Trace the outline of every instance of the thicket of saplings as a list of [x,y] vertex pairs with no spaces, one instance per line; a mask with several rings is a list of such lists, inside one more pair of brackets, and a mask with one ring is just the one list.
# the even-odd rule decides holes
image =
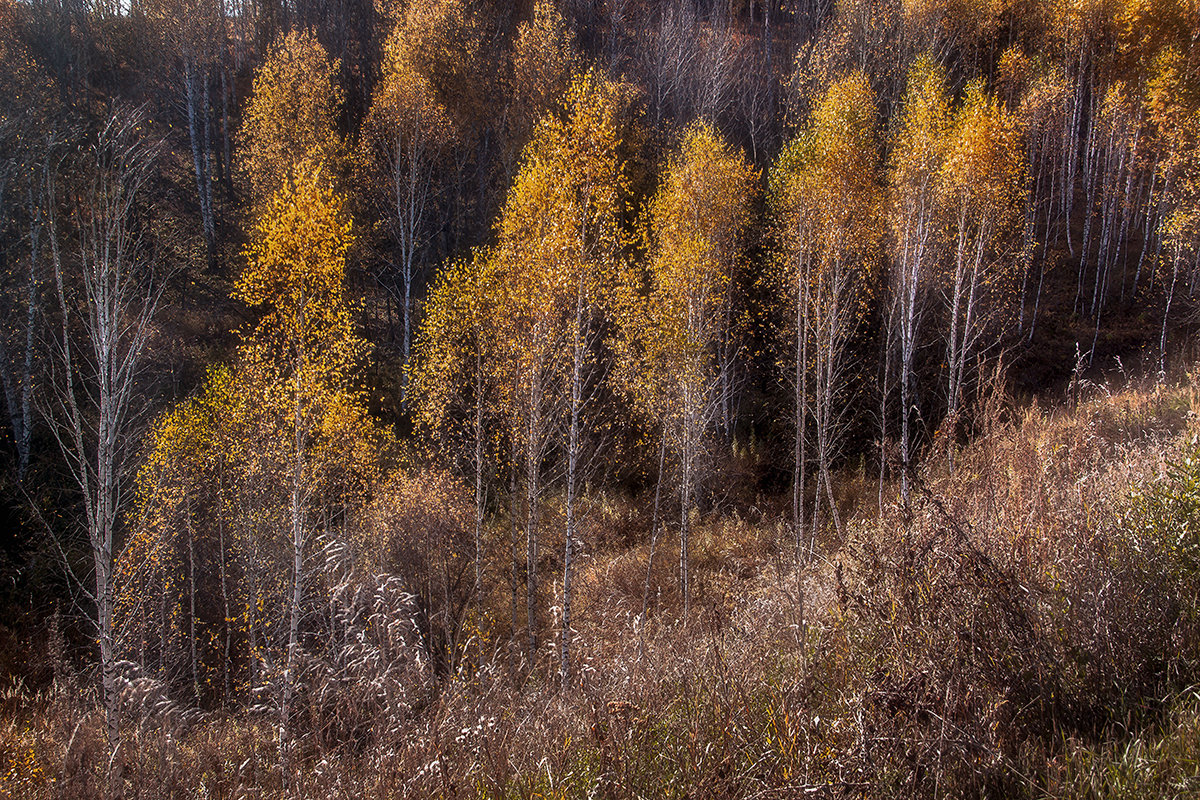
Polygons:
[[[7,494],[16,532],[4,550],[7,688],[0,730],[0,790],[15,796],[765,796],[780,794],[1043,796],[1169,794],[1196,788],[1197,524],[1200,472],[1195,381],[1183,369],[1200,269],[1200,23],[1194,3],[1023,3],[966,9],[940,3],[500,3],[433,0],[347,4],[154,0],[111,6],[0,2],[0,205]],[[1108,389],[1084,381],[1089,367],[1139,353],[1154,382]],[[1044,393],[1054,376],[1070,380],[1067,407],[1008,400],[1006,384]]]

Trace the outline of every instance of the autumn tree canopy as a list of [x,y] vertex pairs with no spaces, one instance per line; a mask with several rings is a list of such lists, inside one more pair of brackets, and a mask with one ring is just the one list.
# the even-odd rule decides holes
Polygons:
[[258,204],[266,203],[295,175],[300,166],[319,167],[331,176],[339,176],[344,156],[344,144],[336,122],[345,95],[336,79],[340,64],[330,59],[311,30],[287,33],[273,44],[263,64],[255,74],[253,91],[242,118],[239,166],[252,202]]

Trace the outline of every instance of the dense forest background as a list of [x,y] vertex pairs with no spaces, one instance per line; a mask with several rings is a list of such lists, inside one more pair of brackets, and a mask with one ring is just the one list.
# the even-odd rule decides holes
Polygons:
[[[1055,791],[1086,774],[1045,772],[1045,763],[1089,764],[1088,748],[1128,709],[1114,687],[1157,700],[1190,684],[1197,614],[1179,593],[1194,581],[1191,365],[1200,273],[1200,8],[1193,0],[804,1],[166,0],[102,3],[0,0],[0,361],[6,412],[0,458],[0,662],[13,729],[0,739],[13,787],[105,792],[351,792],[350,784],[426,794],[593,791],[740,795],[763,789],[927,794]],[[76,719],[93,752],[55,727],[54,716]],[[202,766],[202,753],[238,752],[238,768]],[[556,740],[566,762],[524,762]],[[541,719],[537,734],[511,716],[516,705]]]

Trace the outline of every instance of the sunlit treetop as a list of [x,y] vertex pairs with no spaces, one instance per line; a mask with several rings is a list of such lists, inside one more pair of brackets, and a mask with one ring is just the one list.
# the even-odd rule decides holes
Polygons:
[[483,15],[462,0],[412,0],[405,4],[387,3],[387,15],[393,23],[393,33],[388,41],[387,61],[405,74],[420,75],[432,90],[436,101],[444,107],[460,135],[473,136],[484,122],[484,116],[495,112],[496,71],[488,45],[492,34]]
[[623,360],[619,379],[634,401],[649,414],[694,413],[713,378],[717,363],[716,344],[730,334],[734,321],[731,303],[731,287],[744,264],[745,250],[757,189],[758,175],[741,151],[727,143],[711,125],[699,121],[686,129],[676,150],[670,156],[661,185],[649,203],[644,234],[649,255],[647,292],[626,284],[620,318],[624,341],[616,343]]
[[507,121],[509,131],[510,147],[519,149],[524,147],[539,117],[548,110],[564,93],[569,86],[579,60],[570,28],[551,0],[537,0],[532,18],[519,26],[513,44],[508,91],[512,99]]
[[841,249],[854,249],[856,236],[865,240],[876,235],[867,231],[878,227],[879,120],[874,94],[865,75],[857,71],[831,84],[815,103],[809,123],[798,136],[784,148],[770,177],[769,193],[772,204],[792,226],[803,226],[807,235],[818,236],[832,232],[842,237]]
[[352,225],[342,197],[334,193],[318,167],[303,168],[276,192],[255,227],[246,251],[247,266],[235,285],[235,295],[249,305],[264,307],[266,312],[248,339],[249,351],[264,350],[264,357],[278,361],[284,352],[302,353],[313,365],[335,377],[335,382],[342,382],[364,350],[364,344],[354,334],[344,290],[347,253],[353,243]]
[[1152,73],[1154,61],[1162,51],[1168,48],[1188,48],[1195,40],[1195,32],[1200,29],[1200,4],[1192,0],[1122,0],[1117,11],[1118,43],[1123,54],[1133,62],[1127,67],[1141,73]]
[[420,181],[420,190],[431,180],[433,167],[445,161],[460,135],[448,110],[443,106],[427,77],[418,71],[406,54],[405,29],[396,27],[385,42],[381,77],[363,126],[359,155],[363,181],[377,188],[376,199],[386,199],[385,206],[391,216],[405,206],[405,196],[418,188],[406,184],[407,180]]
[[474,371],[491,365],[489,360],[496,347],[491,326],[499,298],[497,262],[487,250],[479,250],[469,257],[452,261],[442,269],[427,298],[426,311],[417,341],[416,358],[410,370],[418,422],[431,431],[439,430],[459,398],[460,387],[470,382]]
[[950,102],[947,94],[945,69],[927,56],[920,56],[910,71],[901,109],[899,131],[892,147],[893,184],[900,188],[928,186],[943,157],[947,131],[950,124]]
[[[685,131],[679,149],[670,157],[663,183],[651,202],[650,212],[656,257],[655,276],[659,283],[693,287],[720,297],[740,265],[745,236],[751,220],[751,207],[748,200],[754,196],[758,176],[742,154],[731,147],[708,123],[696,123]],[[690,256],[676,255],[676,251],[691,251]]]
[[619,222],[627,181],[620,155],[622,128],[629,104],[629,88],[589,72],[574,80],[566,95],[564,115],[548,114],[539,123],[505,204],[498,227],[497,257],[519,267],[515,279],[521,283],[520,295],[539,303],[572,292],[580,277],[587,279],[597,266],[616,252],[623,242]]
[[[781,152],[770,175],[768,196],[775,226],[777,252],[769,274],[778,292],[796,312],[782,315],[788,338],[804,333],[798,315],[817,327],[816,338],[827,348],[839,348],[866,312],[880,261],[884,225],[879,122],[875,95],[864,73],[853,72],[829,85],[814,105],[806,127]],[[832,324],[817,324],[827,312]]]
[[1023,167],[1021,134],[1015,121],[986,90],[981,80],[974,80],[968,86],[962,103],[954,117],[941,177],[941,188],[951,199],[952,203],[961,204],[965,212],[987,220],[999,232],[1021,212],[1019,202],[1023,197],[1025,174]]
[[344,158],[344,145],[338,132],[337,117],[345,95],[337,80],[341,62],[330,58],[311,31],[293,31],[275,43],[255,76],[253,92],[245,110],[240,135],[241,150],[239,164],[255,204],[265,202],[301,167],[309,170],[318,169],[331,176],[339,176]]

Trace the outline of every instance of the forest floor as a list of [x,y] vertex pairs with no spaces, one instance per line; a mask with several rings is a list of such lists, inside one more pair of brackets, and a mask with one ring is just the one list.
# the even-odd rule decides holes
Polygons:
[[551,656],[533,670],[515,660],[481,613],[474,621],[469,655],[447,676],[400,688],[406,700],[382,715],[361,686],[327,685],[306,693],[308,727],[282,760],[271,719],[254,713],[203,713],[170,701],[150,681],[130,683],[123,697],[125,741],[110,765],[91,676],[60,667],[60,679],[38,692],[16,685],[0,693],[0,797],[646,797],[1176,797],[1200,791],[1200,378],[1192,374],[1172,385],[1076,386],[1065,407],[1018,406],[997,395],[984,407],[979,437],[952,455],[934,443],[905,504],[891,484],[881,494],[868,476],[847,475],[842,482],[844,531],[830,531],[797,558],[795,539],[785,521],[718,513],[695,521],[693,610],[681,621],[672,578],[679,543],[664,535],[657,545],[646,598],[648,546],[621,502],[600,499],[597,515],[611,530],[579,565],[573,684],[562,687]]

